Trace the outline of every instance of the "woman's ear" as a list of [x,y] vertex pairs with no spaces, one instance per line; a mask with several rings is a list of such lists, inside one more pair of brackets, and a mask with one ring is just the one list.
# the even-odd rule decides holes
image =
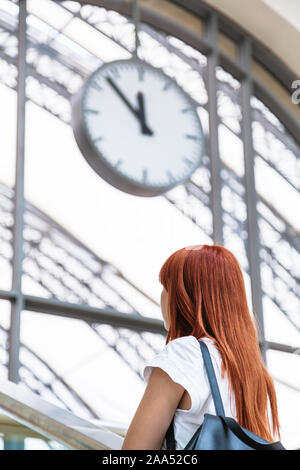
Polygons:
[[169,329],[169,325],[168,306],[168,294],[164,287],[161,293],[161,309],[164,321],[164,325],[167,331]]

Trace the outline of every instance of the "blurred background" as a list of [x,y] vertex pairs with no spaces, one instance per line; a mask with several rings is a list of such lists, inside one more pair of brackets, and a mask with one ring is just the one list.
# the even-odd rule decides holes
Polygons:
[[[158,272],[165,259],[177,249],[194,244],[221,244],[233,252],[243,269],[249,306],[259,325],[261,350],[277,390],[283,445],[289,449],[300,448],[300,127],[300,106],[292,102],[292,82],[300,78],[300,6],[297,0],[253,0],[246,2],[235,0],[141,0],[137,1],[119,0],[62,1],[44,0],[0,0],[0,367],[0,380],[8,380],[83,419],[125,433],[146,387],[141,372],[146,362],[164,347],[166,337],[159,304],[162,286],[158,282]],[[132,59],[138,55],[141,60],[160,69],[180,86],[194,104],[203,129],[204,152],[200,164],[188,179],[152,197],[144,197],[121,190],[106,181],[89,165],[74,136],[71,118],[72,99],[94,71],[111,61]],[[0,447],[26,449],[60,448],[60,444],[42,437],[6,413],[0,394]],[[112,129],[118,139],[119,128]]]

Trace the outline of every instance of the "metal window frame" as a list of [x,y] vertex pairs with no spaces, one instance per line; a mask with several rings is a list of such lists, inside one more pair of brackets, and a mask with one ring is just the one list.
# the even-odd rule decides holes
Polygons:
[[[299,354],[299,349],[285,345],[266,341],[264,334],[262,299],[262,292],[260,278],[260,248],[257,221],[256,198],[253,165],[253,150],[251,128],[251,111],[250,100],[252,91],[262,99],[279,118],[298,141],[300,126],[284,107],[278,103],[260,82],[250,75],[250,57],[258,58],[265,65],[270,63],[269,69],[286,86],[290,79],[289,72],[265,50],[250,38],[237,31],[234,39],[240,43],[239,61],[235,61],[217,48],[217,32],[226,30],[226,23],[221,16],[199,2],[189,2],[189,10],[197,8],[196,15],[202,13],[207,25],[207,34],[203,36],[197,35],[178,25],[168,22],[149,10],[140,9],[140,19],[175,35],[196,47],[208,56],[208,67],[209,95],[208,104],[211,134],[210,139],[213,212],[213,236],[215,243],[222,244],[223,238],[219,146],[218,141],[218,119],[216,97],[216,68],[218,64],[241,81],[242,111],[243,119],[243,138],[245,158],[245,181],[248,223],[249,228],[248,255],[252,288],[253,309],[258,320],[262,353],[265,360],[267,349]],[[24,295],[22,289],[23,236],[24,218],[24,193],[25,131],[26,115],[25,111],[26,99],[25,89],[26,73],[26,19],[27,13],[26,0],[19,0],[18,44],[19,52],[18,56],[17,121],[16,172],[15,186],[13,278],[11,291],[0,291],[0,299],[11,301],[11,325],[9,339],[9,366],[8,377],[10,381],[19,382],[20,319],[22,310],[27,310],[88,320],[141,331],[165,334],[163,323],[158,320],[138,317],[105,309],[98,309],[85,305],[76,305],[54,300]],[[114,1],[80,0],[83,3],[115,9],[131,17],[133,7],[123,0]],[[182,5],[187,2],[177,1]]]

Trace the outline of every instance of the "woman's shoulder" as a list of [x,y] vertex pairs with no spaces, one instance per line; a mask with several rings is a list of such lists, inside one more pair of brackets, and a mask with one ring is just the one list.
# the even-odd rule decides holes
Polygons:
[[189,366],[198,362],[202,360],[200,346],[197,339],[193,336],[189,335],[190,336],[182,336],[169,341],[154,357],[151,361],[148,361],[148,366],[151,362],[152,365],[166,363],[173,366],[173,368],[181,368],[184,370]]
[[[194,368],[198,375],[200,370],[204,370],[204,364],[200,345],[198,339],[192,335],[182,336],[169,341],[152,359],[146,363],[143,374],[144,376],[150,373],[150,367],[156,366],[160,367],[165,366],[174,370],[181,371],[185,374],[190,372]],[[219,366],[220,356],[213,340],[209,338],[205,337],[199,340],[206,343],[210,353],[216,365]]]
[[[192,335],[178,337],[168,342],[163,348],[157,355],[156,358],[158,359],[170,361],[178,364],[181,363],[183,367],[188,366],[190,367],[194,365],[198,368],[201,363],[203,364],[202,352],[200,346],[199,341],[196,337]],[[199,339],[205,342],[209,350],[211,356],[216,360],[217,364],[220,362],[220,357],[219,352],[213,340],[207,337]]]
[[198,340],[205,342],[205,343],[209,349],[210,353],[215,355],[219,355],[215,342],[212,338],[204,337],[198,339],[192,335],[182,336],[172,340],[168,342],[164,348],[172,350],[183,349],[188,350],[194,353],[201,353],[200,345]]
[[[160,352],[159,352],[149,361],[145,365],[142,372],[144,379],[147,383],[153,367],[158,367],[164,370],[170,376],[173,381],[182,385],[188,392],[191,398],[192,405],[190,410],[177,410],[182,414],[187,412],[192,413],[199,409],[208,397],[210,392],[209,384],[205,373],[205,369],[200,346],[196,337],[190,335],[179,337],[168,342]],[[210,343],[211,340],[205,338],[205,342]]]

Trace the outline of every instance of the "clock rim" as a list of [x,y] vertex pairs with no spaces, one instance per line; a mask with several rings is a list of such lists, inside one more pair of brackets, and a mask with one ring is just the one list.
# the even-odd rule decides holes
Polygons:
[[[130,194],[141,196],[155,196],[163,193],[187,181],[194,172],[199,168],[205,152],[205,137],[201,121],[197,111],[197,107],[188,93],[178,84],[176,80],[166,74],[163,70],[148,63],[139,58],[131,58],[127,59],[119,59],[104,63],[88,76],[78,91],[71,97],[71,122],[76,142],[83,156],[96,173],[107,182],[117,188]],[[108,161],[95,145],[85,122],[83,107],[83,101],[85,96],[94,77],[102,70],[116,64],[125,64],[123,63],[139,64],[147,68],[153,69],[158,73],[166,77],[182,93],[190,104],[197,121],[201,138],[201,147],[196,165],[192,169],[187,176],[172,183],[164,186],[160,185],[158,186],[140,183],[121,173]]]

